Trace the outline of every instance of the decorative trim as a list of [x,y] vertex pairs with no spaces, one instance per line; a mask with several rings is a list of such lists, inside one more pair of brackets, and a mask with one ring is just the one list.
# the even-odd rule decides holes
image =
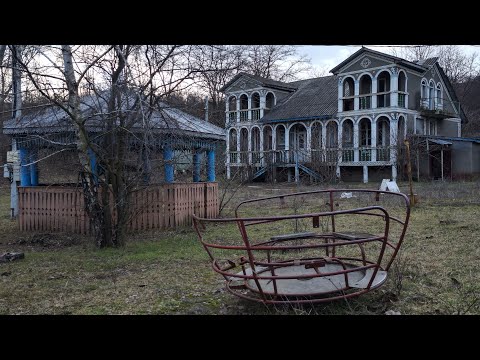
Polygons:
[[364,68],[366,68],[370,66],[371,62],[371,60],[367,57],[366,57],[361,61],[360,65]]

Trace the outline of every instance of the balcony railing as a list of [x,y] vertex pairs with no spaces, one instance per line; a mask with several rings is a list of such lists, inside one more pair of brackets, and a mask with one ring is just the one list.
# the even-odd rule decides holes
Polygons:
[[360,109],[370,109],[371,107],[371,96],[360,96],[359,99],[359,105]]
[[376,161],[390,161],[390,147],[377,147],[376,150]]
[[359,160],[363,162],[364,161],[371,161],[372,159],[372,148],[370,147],[360,147],[359,150]]
[[[236,164],[247,165],[264,166],[269,164],[284,165],[292,165],[296,163],[324,163],[332,165],[337,164],[359,162],[391,162],[390,154],[391,150],[390,146],[375,147],[367,146],[363,146],[358,148],[345,148],[341,149],[337,148],[311,149],[309,152],[305,149],[254,151],[240,151],[242,152],[233,151],[229,152],[229,161],[232,165]],[[355,162],[355,153],[358,153],[358,160]],[[251,159],[248,158],[251,154]]]
[[248,121],[248,114],[249,110],[248,109],[246,110],[240,110],[240,121],[243,122]]
[[259,120],[260,118],[260,109],[258,108],[254,108],[256,109],[251,109],[252,115],[252,121]]
[[390,107],[390,92],[387,93],[377,94],[377,108]]
[[342,151],[342,162],[353,162],[354,160],[354,148],[343,148]]
[[228,114],[227,119],[228,123],[235,123],[237,118],[237,111],[229,111]]

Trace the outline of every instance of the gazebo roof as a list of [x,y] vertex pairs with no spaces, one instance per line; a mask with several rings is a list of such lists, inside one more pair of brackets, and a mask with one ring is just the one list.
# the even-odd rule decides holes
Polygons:
[[[225,140],[225,130],[177,108],[171,106],[164,102],[158,102],[154,110],[150,110],[147,104],[140,102],[136,102],[137,98],[133,96],[123,96],[122,111],[130,114],[133,122],[128,128],[131,132],[142,132],[146,130],[156,133],[171,134],[208,140]],[[4,134],[13,135],[45,134],[70,132],[74,131],[71,119],[65,111],[57,105],[48,104],[39,107],[33,111],[17,119],[12,119],[4,122]],[[81,97],[80,112],[85,121],[87,131],[97,132],[104,131],[108,115],[107,96],[97,96],[89,95]],[[151,116],[145,115],[151,112]]]

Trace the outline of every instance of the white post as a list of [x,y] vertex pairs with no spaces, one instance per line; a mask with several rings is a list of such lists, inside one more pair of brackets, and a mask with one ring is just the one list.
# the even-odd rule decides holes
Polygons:
[[253,132],[251,128],[249,129],[248,130],[248,140],[247,144],[248,156],[248,165],[250,165],[253,163],[252,160],[252,134]]
[[342,77],[339,77],[338,82],[338,111],[339,113],[343,111],[343,99],[342,101],[343,94]]
[[236,100],[236,119],[237,123],[240,122],[240,99],[237,95]]
[[277,131],[275,127],[273,127],[272,130],[272,150],[277,150],[276,133]]
[[310,161],[311,157],[311,134],[312,128],[311,130],[311,125],[310,123],[307,127],[307,136],[306,143],[307,161]]
[[237,163],[241,163],[240,148],[240,141],[241,129],[237,129]]
[[[17,179],[19,179],[17,175],[16,174],[18,170],[19,172],[19,165],[18,163],[14,163],[12,167],[12,171],[13,173],[11,174],[12,178],[11,187],[11,217],[14,218],[18,215],[18,188]],[[16,139],[12,137],[12,151],[16,151],[17,150],[17,146]]]
[[377,107],[377,94],[376,96],[377,90],[377,79],[375,76],[372,80],[372,101],[371,99],[372,109],[378,108]]
[[392,68],[392,73],[390,81],[390,106],[393,107],[397,107],[398,105],[398,69],[396,68]]
[[338,164],[342,161],[342,157],[343,139],[343,126],[341,121],[339,121],[337,132],[338,146],[337,144],[338,152],[336,157],[337,161],[337,172],[338,172],[337,176],[339,177],[339,166]]
[[397,153],[398,123],[398,119],[391,119],[390,122],[390,140],[389,138],[390,146],[390,161],[392,164],[392,180],[396,181],[397,175]]
[[369,166],[365,165],[363,167],[363,183],[368,183],[368,167]]
[[357,78],[354,82],[354,96],[355,94],[354,103],[354,110],[359,110],[359,81]]
[[252,112],[251,108],[252,110],[251,102],[252,98],[251,100],[251,95],[249,95],[248,98],[248,111],[247,113],[248,121],[251,121],[252,119]]
[[354,156],[354,162],[358,162],[359,160],[359,126],[357,118],[354,122],[353,127],[353,136]]
[[325,162],[327,159],[326,141],[327,137],[327,125],[325,122],[322,127],[322,147],[323,153],[322,158],[323,158]]
[[372,150],[371,161],[377,161],[377,121],[375,120],[373,120],[371,126],[371,144]]
[[285,127],[285,159],[288,164],[290,161],[289,140],[290,140],[289,137],[290,131],[289,133],[289,128]]
[[260,117],[261,119],[264,115],[264,112],[266,104],[266,94],[263,92],[261,92],[260,95]]
[[264,129],[262,126],[260,133],[260,137],[259,150],[261,166],[263,167],[265,165],[264,152]]
[[226,107],[225,116],[226,114],[225,124],[228,124],[229,120],[229,96],[227,96],[226,101]]

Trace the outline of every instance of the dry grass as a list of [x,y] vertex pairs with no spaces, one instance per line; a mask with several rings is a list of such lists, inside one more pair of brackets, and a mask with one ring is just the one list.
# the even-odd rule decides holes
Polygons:
[[[15,223],[9,219],[9,189],[5,186],[0,187],[0,253],[11,251],[25,251],[25,259],[0,265],[0,314],[283,314],[382,314],[389,310],[399,311],[403,314],[480,314],[480,305],[477,301],[480,291],[480,275],[477,270],[480,257],[480,225],[477,220],[479,183],[423,183],[415,185],[415,192],[419,194],[420,203],[412,209],[411,224],[400,256],[397,260],[398,270],[392,272],[386,284],[378,290],[353,300],[316,306],[292,307],[268,307],[243,301],[232,296],[223,289],[223,279],[211,269],[207,255],[199,243],[194,232],[188,228],[177,231],[141,233],[134,234],[124,249],[96,250],[89,238],[59,234],[34,234],[18,233]],[[315,190],[313,186],[299,187],[284,184],[247,187],[238,192],[232,205],[243,199],[299,190]],[[363,185],[349,185],[350,188],[361,188]],[[406,190],[406,184],[400,184],[401,190]],[[232,211],[226,208],[226,216]],[[371,184],[372,189],[379,184]]]

